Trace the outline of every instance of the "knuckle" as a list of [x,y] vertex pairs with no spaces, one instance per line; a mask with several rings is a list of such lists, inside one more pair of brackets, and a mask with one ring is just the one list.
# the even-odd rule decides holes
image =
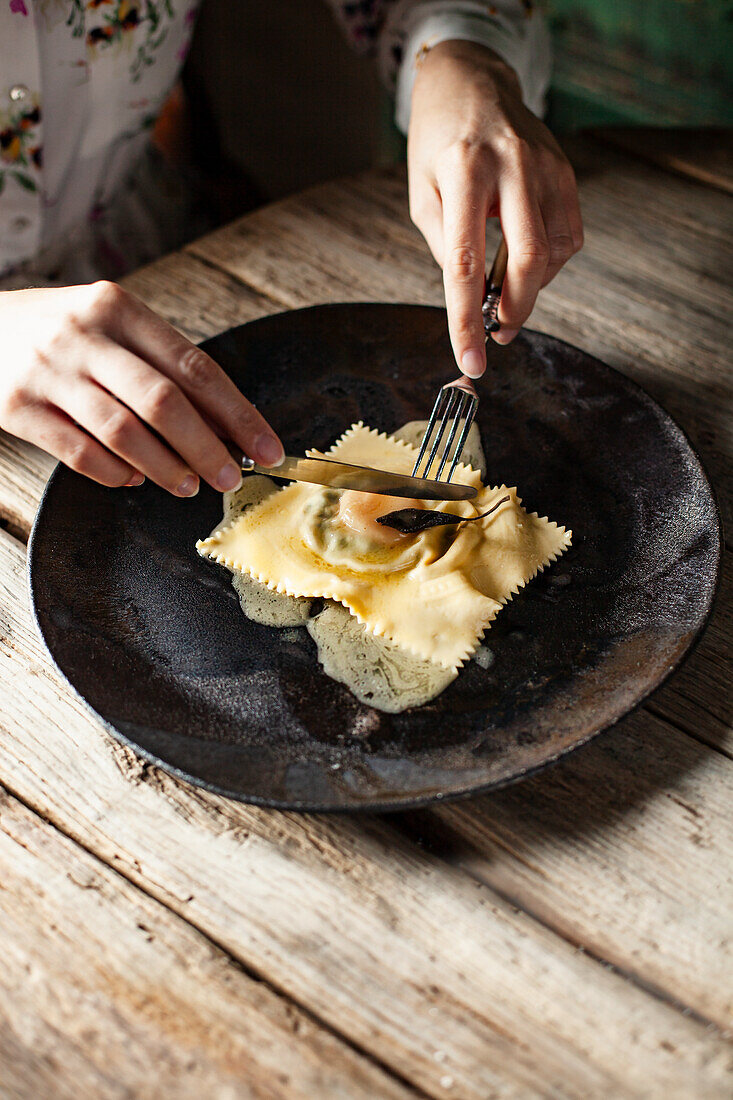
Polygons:
[[76,471],[85,474],[92,470],[98,457],[98,447],[90,437],[83,437],[72,444],[64,458],[66,464]]
[[494,153],[500,164],[506,164],[511,162],[516,159],[516,152],[518,137],[514,131],[508,128],[504,128],[497,132],[494,136],[492,144]]
[[572,237],[568,234],[558,234],[550,238],[549,257],[549,262],[565,262],[574,254],[575,248]]
[[506,142],[506,153],[510,160],[522,171],[526,170],[536,157],[533,148],[527,139],[514,133]]
[[86,314],[92,320],[103,320],[118,313],[124,301],[126,293],[119,285],[109,280],[99,280],[87,287],[87,303]]
[[452,143],[443,150],[438,160],[438,178],[450,177],[466,180],[474,184],[486,177],[493,154],[491,149],[487,143],[481,139],[463,138]]
[[180,392],[175,384],[169,380],[162,378],[151,387],[146,396],[145,405],[145,414],[148,421],[155,426],[159,425],[179,407],[180,397]]
[[536,152],[536,158],[540,166],[546,174],[556,181],[560,178],[564,164],[567,163],[561,151],[557,148],[546,145],[541,145]]
[[468,282],[474,280],[479,274],[483,274],[483,262],[479,250],[470,245],[459,245],[452,248],[448,255],[446,262],[446,274],[454,280],[460,282]]
[[23,381],[19,381],[0,396],[0,414],[4,426],[10,427],[10,420],[15,418],[27,410],[34,400],[31,392]]
[[550,256],[550,246],[545,238],[536,237],[524,240],[517,249],[516,262],[518,269],[523,273],[533,273],[547,266]]
[[481,160],[488,152],[488,145],[478,137],[462,137],[450,143],[446,148],[444,154],[445,159],[453,163],[470,164]]
[[241,402],[231,413],[231,435],[243,446],[262,430],[260,418],[255,409],[246,402]]
[[200,389],[209,387],[215,379],[216,368],[212,360],[198,347],[190,345],[179,358],[177,364],[177,375],[185,385],[193,389]]
[[113,450],[119,450],[129,445],[131,437],[134,433],[136,425],[134,418],[130,413],[120,410],[111,414],[101,427],[99,434],[100,438]]
[[556,185],[558,190],[566,203],[578,204],[578,192],[577,183],[574,171],[569,162],[565,161],[559,167],[556,178]]

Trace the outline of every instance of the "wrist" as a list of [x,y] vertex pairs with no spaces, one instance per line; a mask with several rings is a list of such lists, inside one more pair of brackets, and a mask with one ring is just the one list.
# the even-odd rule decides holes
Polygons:
[[416,62],[418,78],[424,73],[435,72],[440,69],[453,70],[457,67],[472,77],[493,86],[496,91],[522,101],[522,89],[516,72],[498,53],[484,44],[461,39],[450,39],[439,42],[433,47],[425,47]]

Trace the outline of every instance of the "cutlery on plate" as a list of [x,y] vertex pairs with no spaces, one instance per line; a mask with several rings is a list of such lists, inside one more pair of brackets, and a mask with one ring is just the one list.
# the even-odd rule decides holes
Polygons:
[[253,472],[271,477],[304,482],[383,495],[430,500],[467,500],[476,496],[477,490],[473,486],[439,480],[433,480],[344,463],[323,457],[298,457],[286,456],[281,464],[273,468],[260,466],[244,455],[241,459],[241,470],[246,473]]

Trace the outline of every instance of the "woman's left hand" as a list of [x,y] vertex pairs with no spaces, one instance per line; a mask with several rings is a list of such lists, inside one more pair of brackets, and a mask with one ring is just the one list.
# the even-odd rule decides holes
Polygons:
[[479,378],[486,366],[485,340],[481,310],[485,269],[485,235],[487,218],[499,217],[508,250],[508,263],[498,318],[502,327],[493,337],[500,344],[509,343],[529,316],[540,288],[549,282],[569,258],[583,246],[583,230],[573,170],[551,133],[523,104],[519,84],[513,70],[488,48],[470,42],[446,41],[432,48],[420,63],[413,92],[408,141],[408,162],[410,213],[443,270],[450,335],[457,362],[465,374]]

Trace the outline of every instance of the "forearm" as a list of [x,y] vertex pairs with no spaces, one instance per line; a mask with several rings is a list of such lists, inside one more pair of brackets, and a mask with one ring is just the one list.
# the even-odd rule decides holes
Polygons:
[[396,114],[398,125],[406,134],[409,120],[411,94],[419,59],[425,51],[444,41],[469,41],[492,49],[517,74],[525,104],[537,115],[542,116],[550,74],[550,40],[541,12],[528,0],[372,0],[367,3],[354,3],[350,0],[325,0],[354,52],[378,57],[381,76],[386,85],[396,96]]
[[544,99],[550,80],[551,56],[549,36],[540,12],[528,7],[520,0],[500,0],[492,4],[476,0],[414,0],[396,6],[386,23],[380,39],[380,61],[383,74],[389,79],[396,55],[401,57],[395,76],[395,119],[400,129],[408,133],[413,88],[421,62],[427,52],[446,41],[465,41],[486,47],[516,75],[523,103],[540,118],[544,112]]

